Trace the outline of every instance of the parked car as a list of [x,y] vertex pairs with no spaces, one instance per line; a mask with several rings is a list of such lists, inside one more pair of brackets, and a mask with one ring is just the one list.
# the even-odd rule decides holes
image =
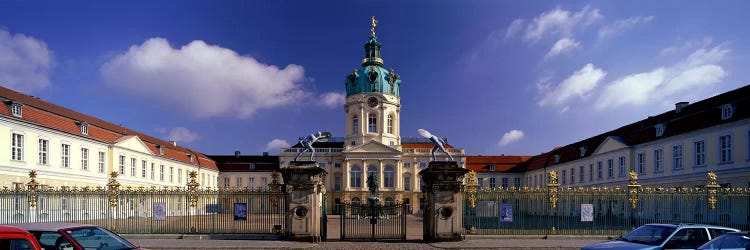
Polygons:
[[0,225],[0,249],[6,250],[41,250],[42,248],[32,234],[25,230],[17,227],[10,226]]
[[719,226],[696,224],[646,224],[628,233],[613,241],[598,243],[583,247],[582,250],[596,250],[600,249],[617,250],[633,249],[644,250],[671,249],[694,249],[714,238],[726,233],[740,231],[736,229]]
[[44,250],[88,250],[92,249],[99,250],[115,250],[140,249],[120,236],[97,225],[93,225],[61,222],[50,222],[46,223],[30,223],[12,224],[12,225],[26,230],[34,236]]
[[744,232],[733,232],[727,233],[711,240],[698,248],[700,250],[745,250],[750,249],[750,233],[746,231]]

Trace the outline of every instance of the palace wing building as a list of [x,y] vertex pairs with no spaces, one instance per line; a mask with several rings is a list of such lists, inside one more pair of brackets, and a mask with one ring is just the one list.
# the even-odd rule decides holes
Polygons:
[[41,185],[54,187],[67,186],[106,186],[110,172],[119,172],[117,179],[123,186],[186,186],[191,170],[198,173],[197,180],[201,187],[217,187],[219,172],[215,162],[201,153],[178,145],[174,142],[169,142],[90,116],[0,86],[0,128],[0,162],[0,186],[22,188],[29,179],[29,171],[36,171],[38,180]]

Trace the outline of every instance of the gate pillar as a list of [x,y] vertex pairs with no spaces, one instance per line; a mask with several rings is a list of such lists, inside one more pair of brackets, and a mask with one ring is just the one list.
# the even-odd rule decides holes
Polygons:
[[423,227],[423,239],[428,242],[449,241],[457,241],[462,240],[463,236],[462,216],[463,212],[463,198],[462,187],[463,177],[469,170],[459,167],[455,161],[432,161],[427,168],[419,172],[425,184],[422,188],[422,192],[425,194],[426,202],[424,210]]
[[286,236],[287,240],[317,242],[321,240],[321,221],[322,213],[324,213],[322,205],[325,188],[323,185],[323,180],[327,172],[317,166],[317,162],[311,161],[291,161],[289,167],[280,169],[284,182],[287,194],[286,221]]

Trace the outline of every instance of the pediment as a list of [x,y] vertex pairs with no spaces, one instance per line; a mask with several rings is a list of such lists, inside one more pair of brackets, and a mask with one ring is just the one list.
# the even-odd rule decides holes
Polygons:
[[138,136],[132,135],[128,136],[124,136],[120,138],[116,141],[114,145],[118,147],[124,148],[146,154],[152,154],[152,153],[142,140],[140,140]]
[[616,136],[609,136],[602,142],[592,154],[593,155],[595,155],[613,151],[629,147],[622,139]]
[[400,154],[401,152],[394,148],[376,141],[372,140],[371,141],[345,151],[347,153],[377,153]]

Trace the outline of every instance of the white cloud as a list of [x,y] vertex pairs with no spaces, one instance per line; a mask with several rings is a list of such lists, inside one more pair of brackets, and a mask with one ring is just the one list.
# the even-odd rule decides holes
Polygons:
[[599,20],[603,17],[596,8],[591,8],[590,6],[586,6],[578,12],[574,13],[570,11],[562,9],[558,7],[551,11],[543,13],[531,20],[527,26],[524,35],[524,39],[528,41],[535,42],[547,35],[557,35],[565,37],[570,37],[576,28],[585,27],[590,25]]
[[15,90],[27,93],[46,88],[50,85],[49,75],[53,64],[53,53],[47,47],[45,42],[23,34],[10,34],[7,30],[0,29],[0,85],[6,86]]
[[501,146],[505,146],[509,144],[520,140],[524,137],[524,133],[522,131],[518,130],[512,130],[510,131],[505,133],[500,140],[498,144]]
[[195,133],[186,128],[182,127],[176,127],[172,129],[171,129],[167,137],[170,141],[173,141],[189,143],[194,141],[200,137]]
[[575,72],[552,90],[547,92],[544,96],[538,103],[539,106],[543,106],[552,105],[561,106],[567,103],[572,98],[577,97],[584,97],[592,91],[596,87],[598,82],[602,80],[607,74],[606,72],[601,69],[595,67],[593,64],[589,63],[579,70]]
[[581,47],[580,42],[570,38],[563,38],[559,40],[558,40],[548,52],[545,56],[545,59],[553,57],[558,55],[562,53],[568,52]]
[[265,151],[270,152],[275,152],[279,150],[281,148],[287,148],[291,145],[286,141],[281,139],[273,139],[272,141],[268,142],[266,146]]
[[523,29],[524,20],[522,19],[515,19],[508,27],[506,31],[505,38],[510,38],[514,36]]
[[654,18],[653,16],[649,16],[645,17],[641,16],[637,16],[624,19],[618,20],[611,24],[603,27],[599,29],[598,34],[600,38],[602,38],[610,36],[615,35],[626,30],[635,25],[643,23],[643,24],[651,22]]
[[721,44],[709,49],[702,48],[695,51],[682,61],[669,66],[661,67],[647,72],[632,74],[616,80],[606,86],[594,105],[595,109],[600,110],[615,108],[626,105],[638,106],[668,100],[673,100],[679,97],[694,94],[698,91],[714,91],[707,87],[720,82],[728,73],[719,65],[730,51]]
[[334,92],[330,92],[320,95],[320,104],[327,107],[334,108],[340,107],[340,106],[344,104],[345,100],[345,95],[344,93]]
[[300,86],[300,82],[304,80],[304,69],[298,65],[290,64],[283,68],[264,64],[251,57],[239,55],[234,51],[197,40],[177,49],[173,48],[165,38],[152,38],[139,45],[132,45],[128,51],[103,64],[100,71],[105,82],[126,92],[160,104],[178,108],[195,117],[232,116],[240,118],[248,118],[258,110],[288,105],[301,98],[309,96]]

